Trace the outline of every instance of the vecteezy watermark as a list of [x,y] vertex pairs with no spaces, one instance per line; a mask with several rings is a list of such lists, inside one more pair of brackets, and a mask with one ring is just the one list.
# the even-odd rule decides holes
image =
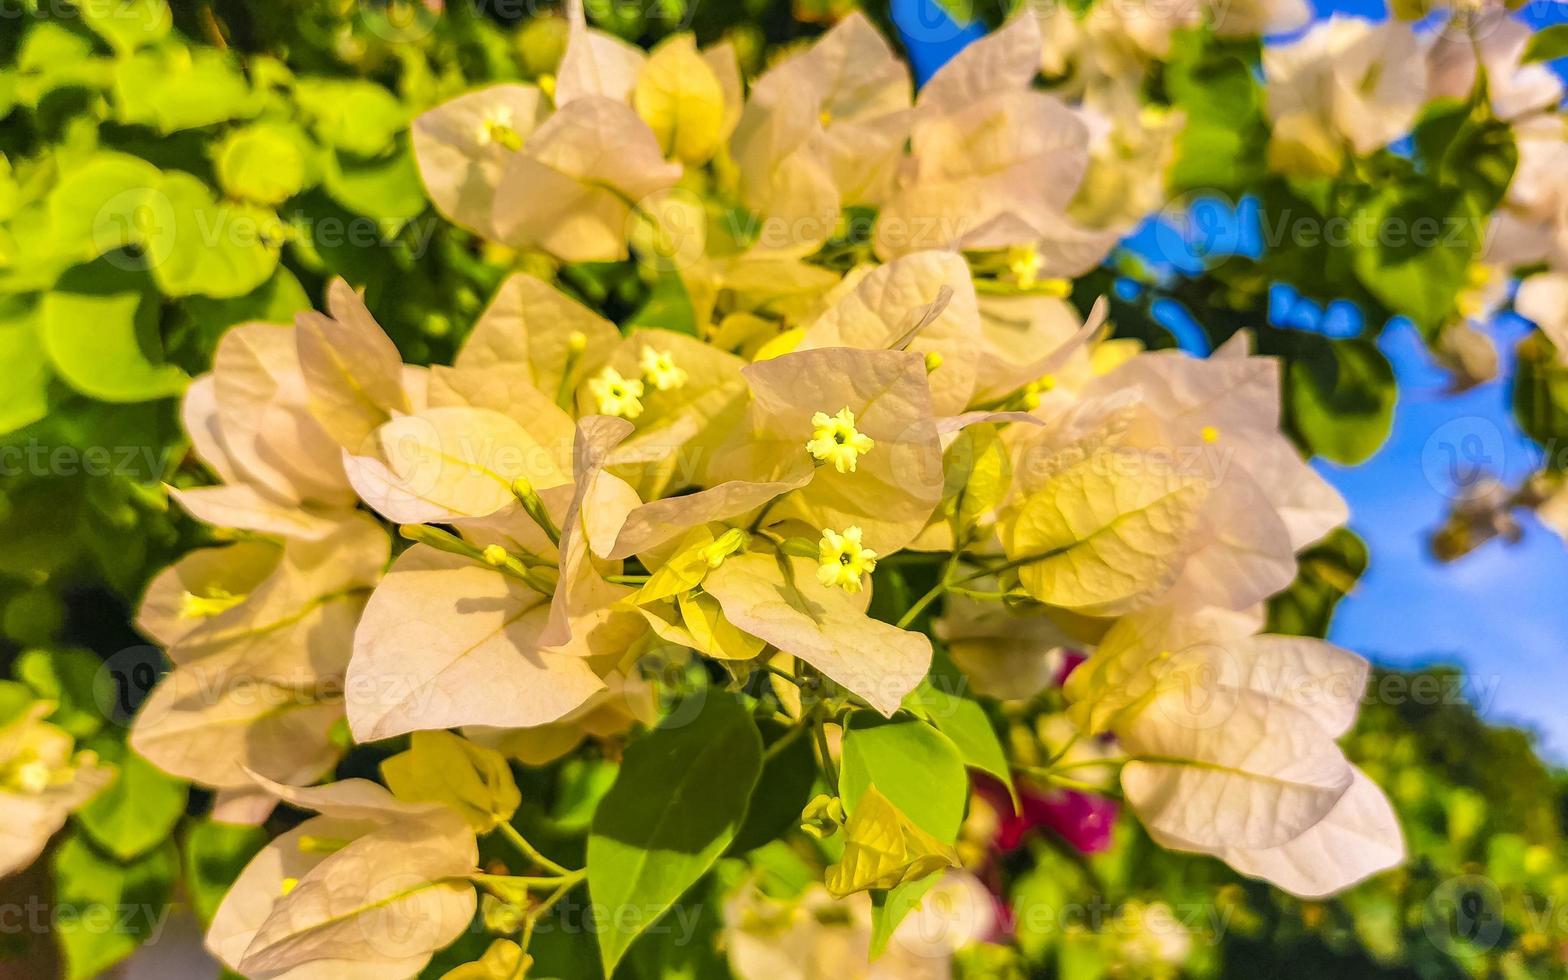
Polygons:
[[1476,496],[1496,486],[1507,462],[1507,443],[1499,426],[1488,418],[1469,416],[1450,420],[1433,431],[1424,444],[1421,456],[1421,470],[1428,484],[1445,497],[1456,500]]
[[172,905],[144,903],[50,902],[39,896],[30,896],[25,901],[0,903],[0,936],[33,935],[61,935],[75,933],[94,935],[119,935],[136,937],[138,942],[153,943],[160,937],[172,911]]
[[265,210],[215,206],[177,210],[169,196],[152,186],[125,190],[106,201],[95,214],[91,227],[93,250],[115,266],[134,271],[154,269],[167,262],[182,249],[279,249],[286,241],[308,245],[320,250],[390,248],[406,250],[414,261],[423,257],[442,221],[430,213],[409,221],[355,216],[289,214],[281,217]]
[[119,477],[135,479],[151,479],[165,472],[171,460],[173,449],[143,445],[95,446],[51,445],[33,438],[21,444],[0,446],[0,478],[20,476],[47,477],[52,476]]

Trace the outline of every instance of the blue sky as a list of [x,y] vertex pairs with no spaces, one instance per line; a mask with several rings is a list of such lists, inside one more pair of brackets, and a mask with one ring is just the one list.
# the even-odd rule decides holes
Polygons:
[[[1521,435],[1510,414],[1508,384],[1513,344],[1529,330],[1528,324],[1509,315],[1488,326],[1505,360],[1499,379],[1458,396],[1445,393],[1446,376],[1434,366],[1410,326],[1396,324],[1385,331],[1379,344],[1392,363],[1401,389],[1391,437],[1375,456],[1359,467],[1319,466],[1346,498],[1352,510],[1351,526],[1368,542],[1372,565],[1354,592],[1342,602],[1329,638],[1384,664],[1399,667],[1440,662],[1462,663],[1470,674],[1466,694],[1492,719],[1539,730],[1545,751],[1560,762],[1568,758],[1568,711],[1563,708],[1568,685],[1568,604],[1562,593],[1568,578],[1568,548],[1554,535],[1527,518],[1523,542],[1511,546],[1497,539],[1447,566],[1430,559],[1425,540],[1447,511],[1445,468],[1451,454],[1514,479],[1534,469],[1540,451]],[[956,29],[931,10],[930,0],[894,0],[894,16],[907,40],[917,76],[923,79],[980,33],[979,28]],[[1315,0],[1320,15],[1338,11],[1384,17],[1383,0]],[[1568,2],[1528,4],[1521,16],[1537,25],[1568,21]],[[1130,242],[1142,252],[1153,244],[1152,230],[1145,229]],[[1288,299],[1282,296],[1278,316],[1288,316]],[[1173,323],[1179,338],[1192,334]]]

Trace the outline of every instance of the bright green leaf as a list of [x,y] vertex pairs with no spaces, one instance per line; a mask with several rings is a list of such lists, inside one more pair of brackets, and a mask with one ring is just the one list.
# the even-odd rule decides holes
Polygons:
[[165,294],[178,297],[196,294],[219,298],[239,297],[254,290],[270,277],[278,262],[283,228],[274,213],[254,206],[219,203],[205,184],[187,174],[175,172],[167,174],[157,189],[159,217],[145,237],[145,247],[152,274]]
[[131,51],[141,46],[158,42],[167,36],[172,26],[172,14],[165,0],[76,0],[77,10],[89,27],[101,36],[118,51]]
[[53,928],[64,951],[66,980],[90,980],[124,959],[161,930],[171,910],[172,893],[179,868],[178,851],[172,839],[136,861],[121,864],[98,852],[80,835],[72,835],[55,853],[52,864],[55,883],[55,911],[70,911],[57,917]]
[[111,266],[106,259],[72,270],[62,277],[56,290],[44,297],[40,312],[40,332],[55,370],[78,391],[97,399],[114,402],[135,402],[171,396],[183,391],[188,377],[174,365],[160,363],[158,333],[159,299],[147,286],[144,276]]
[[323,185],[328,194],[341,205],[358,214],[395,223],[402,223],[420,214],[426,207],[427,197],[411,152],[401,145],[397,152],[381,158],[365,159],[341,152],[327,151],[323,156]]
[[0,400],[0,433],[7,433],[28,425],[44,417],[48,411],[48,389],[52,374],[48,358],[37,332],[37,304],[22,297],[0,296],[0,375],[6,379],[6,397]]
[[324,143],[362,157],[375,157],[391,149],[395,136],[408,125],[409,112],[390,91],[371,82],[361,80],[330,78],[300,78],[296,84],[295,97],[299,105],[312,119],[315,135]]
[[145,49],[117,60],[114,72],[114,91],[120,122],[152,126],[165,133],[200,128],[251,115],[258,106],[249,84],[230,55],[214,48],[170,44]]
[[120,860],[131,860],[153,848],[168,838],[185,810],[187,787],[185,783],[164,773],[145,759],[116,742],[105,741],[93,744],[105,759],[115,765],[118,771],[114,781],[75,815],[82,828],[98,846]]
[[217,149],[217,174],[220,185],[229,196],[264,205],[277,205],[308,186],[312,178],[310,156],[313,148],[301,130],[292,124],[262,122],[234,130]]

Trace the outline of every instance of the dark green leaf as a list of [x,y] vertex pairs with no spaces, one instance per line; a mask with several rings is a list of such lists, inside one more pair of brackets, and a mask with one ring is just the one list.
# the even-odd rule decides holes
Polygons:
[[749,713],[733,697],[710,690],[699,705],[689,702],[676,708],[660,727],[628,748],[618,778],[597,809],[587,847],[588,884],[593,901],[609,918],[597,924],[600,954],[609,975],[635,939],[664,913],[725,852],[741,825],[762,764],[762,742]]
[[227,891],[243,869],[267,841],[267,835],[260,827],[242,826],[204,820],[191,826],[184,842],[185,883],[198,917],[205,925],[210,923]]
[[760,778],[749,807],[745,821],[730,848],[731,854],[740,854],[773,841],[799,822],[802,811],[811,798],[812,789],[817,777],[817,766],[809,734],[769,721],[761,724],[771,739]]
[[1568,57],[1568,24],[1556,24],[1536,32],[1532,37],[1522,57],[1522,63],[1526,64],[1543,61],[1552,61],[1562,58]]
[[1384,443],[1391,429],[1397,392],[1392,366],[1371,342],[1364,340],[1328,341],[1316,355],[1291,362],[1287,398],[1292,423],[1312,453],[1350,466],[1365,461]]
[[1420,185],[1403,185],[1384,188],[1353,216],[1352,264],[1364,287],[1393,312],[1407,316],[1424,332],[1434,333],[1455,313],[1457,296],[1466,283],[1468,268],[1481,240],[1480,219],[1469,198],[1450,189]]
[[1299,574],[1289,589],[1271,598],[1269,602],[1267,633],[1322,637],[1327,634],[1336,606],[1366,571],[1368,557],[1365,543],[1349,529],[1339,528],[1299,555]]

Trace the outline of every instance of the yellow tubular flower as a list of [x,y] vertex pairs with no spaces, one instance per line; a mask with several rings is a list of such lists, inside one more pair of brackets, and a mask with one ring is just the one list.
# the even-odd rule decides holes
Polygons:
[[687,372],[675,365],[672,356],[667,352],[661,353],[648,346],[643,346],[641,354],[640,365],[644,378],[659,391],[666,391],[682,387],[688,379]]
[[600,375],[589,380],[589,388],[601,413],[635,420],[642,412],[643,408],[640,400],[645,387],[640,380],[623,378],[614,368],[606,367]]
[[857,526],[849,526],[841,533],[825,528],[819,544],[819,560],[818,579],[825,586],[838,586],[851,593],[859,592],[863,587],[862,576],[875,570],[877,553],[862,546],[862,529]]
[[876,445],[871,438],[859,432],[855,426],[855,415],[846,406],[833,416],[818,411],[812,418],[814,432],[806,447],[813,457],[820,461],[831,462],[839,473],[855,472],[858,457],[870,451]]
[[186,619],[201,619],[213,617],[243,602],[247,597],[243,595],[235,596],[222,589],[209,589],[207,595],[199,595],[188,592],[182,593],[180,617]]

